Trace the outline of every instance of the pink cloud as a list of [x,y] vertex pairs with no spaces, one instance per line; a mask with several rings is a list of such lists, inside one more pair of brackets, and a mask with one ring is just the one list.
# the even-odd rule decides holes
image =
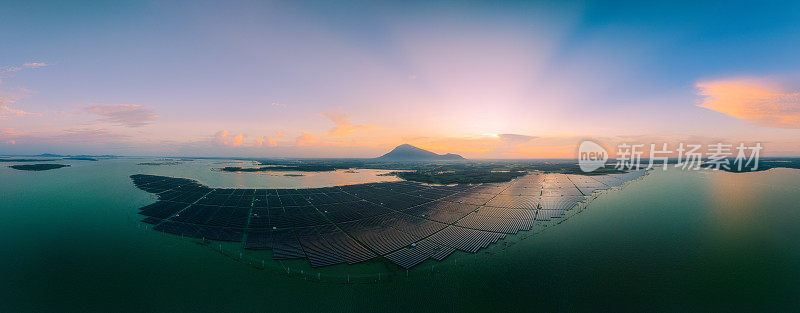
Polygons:
[[50,65],[43,62],[28,62],[30,63],[25,63],[24,62],[23,67],[28,68],[37,68],[44,67]]
[[22,98],[28,95],[30,91],[24,88],[13,88],[13,90],[5,89],[7,90],[0,90],[0,120],[7,119],[12,116],[22,117],[23,116],[41,116],[41,113],[30,112],[23,110],[17,108],[17,101]]
[[129,127],[139,127],[144,126],[159,118],[159,115],[153,113],[151,110],[136,104],[120,104],[116,105],[98,105],[88,108],[87,111],[106,117],[102,120]]
[[[23,110],[15,109],[8,105],[0,105],[0,120],[6,119],[11,116],[19,116],[17,117],[26,116],[41,116],[42,114],[41,113],[37,113],[25,111]],[[0,103],[2,103],[3,99],[0,99]]]
[[12,145],[17,144],[15,140],[10,138],[12,138],[20,134],[20,132],[13,130],[15,129],[8,128],[6,129],[0,129],[0,139],[8,139],[4,141],[6,144],[10,144]]
[[221,146],[234,147],[274,147],[278,146],[278,142],[275,139],[268,136],[254,137],[248,137],[247,135],[239,133],[235,135],[231,134],[226,130],[219,130],[214,136],[213,140],[214,144]]
[[255,140],[256,146],[262,146],[266,144],[268,146],[273,147],[277,146],[277,142],[273,139],[270,138],[266,136],[262,137],[256,137]]
[[324,141],[315,135],[311,133],[303,131],[301,135],[296,138],[296,144],[299,146],[322,146],[327,145]]
[[362,131],[371,130],[379,128],[378,126],[374,125],[353,125],[350,121],[351,115],[343,113],[336,111],[332,112],[324,113],[322,114],[332,121],[336,125],[327,134],[327,136],[332,137],[345,137],[357,131]]
[[788,88],[785,83],[761,78],[736,78],[711,81],[697,82],[698,95],[703,96],[702,101],[698,106],[739,118],[759,126],[783,128],[800,128],[800,90]]
[[241,146],[243,141],[243,134],[237,134],[237,135],[233,137],[232,145],[235,146]]
[[214,143],[221,146],[238,147],[260,147],[265,146],[274,147],[278,145],[274,139],[267,136],[249,138],[249,137],[241,133],[235,135],[231,134],[226,130],[216,132],[213,138]]
[[244,137],[244,135],[240,133],[240,134],[229,136],[227,130],[223,130],[218,132],[214,135],[214,142],[219,145],[226,146],[232,146],[237,147],[242,145]]
[[0,129],[0,137],[9,136],[9,137],[12,136],[18,135],[21,133],[11,128],[7,128],[5,129]]

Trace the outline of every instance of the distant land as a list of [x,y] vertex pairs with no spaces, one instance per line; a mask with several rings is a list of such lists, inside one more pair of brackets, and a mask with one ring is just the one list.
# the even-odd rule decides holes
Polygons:
[[396,147],[391,151],[377,158],[378,160],[397,161],[422,161],[445,160],[466,160],[462,156],[450,153],[440,155],[408,144],[403,144]]
[[0,158],[0,162],[6,162],[10,163],[15,162],[39,162],[56,161],[53,159],[28,159],[8,158],[2,158],[1,160]]
[[[395,148],[391,151],[377,158],[358,161],[351,160],[339,162],[335,161],[307,161],[303,164],[299,164],[292,162],[258,161],[260,164],[266,166],[254,167],[240,167],[232,166],[221,168],[221,171],[228,172],[249,172],[282,171],[319,172],[332,171],[340,169],[361,168],[367,168],[382,169],[390,162],[429,161],[458,161],[466,159],[459,155],[450,153],[440,155],[408,144],[403,144]],[[399,166],[392,166],[388,169],[405,169],[405,167]],[[369,160],[380,161],[374,164],[367,164],[364,162]]]
[[42,157],[63,158],[68,158],[76,160],[84,160],[88,158],[114,158],[118,156],[112,155],[84,155],[86,154],[78,155],[64,155],[48,153],[42,153],[44,154],[34,155],[36,157]]
[[62,159],[69,160],[76,160],[93,161],[97,161],[99,160],[94,158],[88,157],[66,157]]
[[[55,161],[59,159],[68,160],[99,161],[94,157],[85,155],[71,156],[66,156],[51,154],[43,154],[32,156],[35,157],[40,157],[38,158],[12,158],[0,157],[0,162],[46,162]],[[49,159],[40,159],[42,158],[51,158]]]

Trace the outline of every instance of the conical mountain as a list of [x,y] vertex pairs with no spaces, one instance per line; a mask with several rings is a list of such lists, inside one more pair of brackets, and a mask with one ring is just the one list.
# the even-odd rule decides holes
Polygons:
[[413,146],[409,144],[403,144],[396,147],[391,151],[379,157],[380,160],[404,161],[409,160],[463,160],[464,158],[460,155],[449,153],[442,155]]

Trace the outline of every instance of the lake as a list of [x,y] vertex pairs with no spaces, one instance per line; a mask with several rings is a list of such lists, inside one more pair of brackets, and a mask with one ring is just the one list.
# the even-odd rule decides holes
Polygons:
[[[794,311],[800,304],[800,170],[781,169],[741,174],[707,171],[655,171],[616,190],[602,192],[580,212],[560,224],[508,237],[478,254],[457,253],[441,262],[427,261],[405,274],[380,261],[324,268],[318,280],[306,261],[276,262],[257,252],[243,252],[234,245],[203,245],[191,240],[154,231],[139,222],[138,208],[153,202],[156,197],[133,186],[128,175],[139,173],[192,178],[214,187],[293,188],[397,180],[391,176],[377,176],[386,171],[368,171],[307,174],[301,177],[287,177],[280,173],[222,173],[213,169],[243,162],[201,160],[162,166],[135,165],[153,159],[113,159],[94,162],[71,160],[57,161],[71,167],[41,172],[18,171],[4,166],[0,169],[0,275],[5,285],[0,290],[0,311],[153,311],[164,312],[187,311],[465,311],[482,310],[505,311]],[[259,259],[268,259],[262,268]]]

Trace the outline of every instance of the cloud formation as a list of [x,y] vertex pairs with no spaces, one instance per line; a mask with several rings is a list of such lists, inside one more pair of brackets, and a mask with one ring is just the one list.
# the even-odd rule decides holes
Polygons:
[[446,152],[472,155],[517,157],[522,149],[532,145],[532,141],[540,137],[519,134],[505,133],[504,134],[457,137],[429,137],[407,138],[406,141],[423,148],[442,153]]
[[261,137],[256,137],[255,140],[255,145],[258,146],[264,146],[264,145],[268,146],[273,147],[277,146],[277,142],[273,139],[269,137],[265,136]]
[[244,135],[240,133],[240,134],[229,136],[227,130],[222,130],[214,134],[214,142],[219,145],[224,146],[232,146],[237,147],[242,145],[244,139]]
[[[0,120],[5,120],[12,116],[18,116],[16,117],[27,116],[41,116],[41,113],[30,112],[18,109],[16,109],[10,105],[5,104],[7,100],[0,96]],[[13,101],[9,101],[9,103],[13,103]]]
[[15,107],[17,101],[27,95],[27,90],[22,87],[21,91],[16,92],[12,92],[4,91],[0,90],[0,120],[5,120],[12,116],[18,116],[16,117],[27,116],[40,116],[43,114],[39,113],[30,112],[19,109]]
[[[358,131],[364,131],[377,129],[381,127],[374,125],[355,125],[350,122],[351,115],[336,111],[331,111],[321,114],[330,120],[335,126],[329,130],[325,136],[320,137],[310,132],[302,131],[301,135],[295,138],[295,144],[298,146],[346,146],[350,144],[342,139],[347,137]],[[285,132],[279,131],[278,137],[285,136]]]
[[7,128],[5,129],[0,129],[0,137],[8,136],[12,136],[20,134],[20,132],[15,130],[11,128]]
[[[30,112],[14,107],[19,99],[24,98],[29,92],[27,89],[18,87],[10,90],[7,88],[0,90],[0,120],[4,120],[14,116],[18,117],[27,116],[41,116],[41,113]],[[3,79],[14,77],[14,74],[26,68],[33,68],[45,66],[47,65],[42,62],[38,63],[26,63],[22,66],[4,66],[0,67],[0,85],[4,83]]]
[[117,105],[98,105],[87,108],[88,111],[106,118],[100,120],[102,120],[129,127],[140,127],[148,124],[157,119],[159,115],[153,113],[151,110],[136,104],[119,104]]
[[47,66],[50,65],[44,62],[30,62],[28,63],[24,63],[23,66],[25,68],[38,68]]
[[43,67],[50,65],[43,62],[29,62],[24,64],[21,66],[0,66],[0,83],[3,83],[2,79],[7,78],[13,77],[15,73],[16,73],[25,69],[31,69]]
[[11,128],[7,128],[5,129],[0,129],[0,143],[10,144],[12,145],[16,144],[16,142],[13,138],[21,133]]
[[264,146],[271,147],[276,147],[278,144],[276,140],[267,136],[255,137],[251,139],[247,135],[240,133],[234,135],[229,133],[228,130],[221,130],[214,134],[212,142],[218,146],[239,147],[260,147]]
[[519,134],[513,134],[508,133],[504,134],[498,134],[498,137],[503,141],[512,144],[520,144],[525,143],[537,138],[536,136],[523,135]]
[[800,90],[786,87],[786,85],[772,80],[756,78],[741,78],[699,82],[695,85],[698,89],[698,95],[702,97],[702,101],[698,106],[712,110],[745,120],[758,126],[800,129]]
[[322,114],[332,121],[336,125],[327,134],[328,137],[344,137],[348,136],[357,131],[363,131],[376,129],[379,127],[376,125],[355,125],[350,122],[351,115],[343,113],[336,111],[324,113]]
[[295,142],[297,146],[323,146],[328,144],[312,133],[307,132],[303,131],[300,136],[296,138]]

